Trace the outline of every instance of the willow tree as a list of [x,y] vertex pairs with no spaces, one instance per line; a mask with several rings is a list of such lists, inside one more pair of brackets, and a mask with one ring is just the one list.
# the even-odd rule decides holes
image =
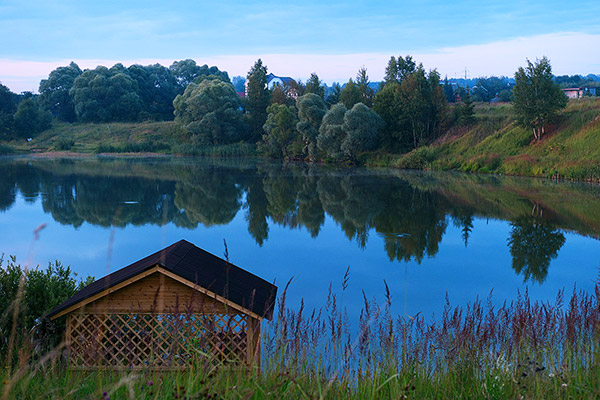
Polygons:
[[556,117],[558,111],[566,107],[568,99],[566,95],[563,93],[558,84],[554,83],[550,62],[546,57],[544,57],[532,64],[528,59],[526,68],[520,67],[515,74],[515,86],[513,90],[514,102],[514,109],[518,121],[521,126],[532,129],[535,140],[539,141],[544,134],[546,126]]

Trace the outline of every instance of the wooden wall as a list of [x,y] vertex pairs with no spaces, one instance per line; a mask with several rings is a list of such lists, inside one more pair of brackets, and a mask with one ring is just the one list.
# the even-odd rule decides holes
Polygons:
[[[131,312],[146,313],[184,313],[188,312],[199,313],[228,313],[224,304],[177,281],[160,273],[156,272],[95,301],[86,305],[84,312],[89,313],[127,313]],[[237,311],[229,309],[229,313]]]

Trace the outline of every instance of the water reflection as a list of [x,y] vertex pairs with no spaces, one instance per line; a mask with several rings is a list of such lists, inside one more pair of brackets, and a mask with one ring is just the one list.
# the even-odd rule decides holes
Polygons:
[[3,173],[0,182],[0,211],[9,210],[19,192],[29,203],[41,199],[42,208],[60,223],[80,227],[84,222],[105,227],[152,224],[159,225],[169,224],[192,229],[199,225],[210,226],[230,223],[241,209],[244,213],[248,231],[257,244],[262,245],[269,240],[270,227],[276,225],[290,229],[306,229],[312,237],[318,237],[328,214],[348,238],[362,248],[366,246],[371,231],[384,237],[384,248],[390,260],[421,262],[424,258],[436,256],[449,223],[461,230],[465,247],[469,245],[476,217],[493,218],[511,221],[511,233],[507,239],[515,272],[525,279],[543,283],[551,261],[566,241],[561,229],[593,236],[600,231],[600,205],[598,189],[593,187],[558,185],[538,180],[453,174],[434,174],[362,169],[350,170],[313,166],[254,163],[226,160],[168,160],[138,161],[119,159],[58,160],[54,159],[13,159],[0,162]]

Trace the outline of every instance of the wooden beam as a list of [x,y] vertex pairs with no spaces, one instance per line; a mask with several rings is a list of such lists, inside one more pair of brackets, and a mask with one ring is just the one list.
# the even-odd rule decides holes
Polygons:
[[158,271],[173,279],[178,281],[186,285],[219,301],[236,310],[246,314],[260,321],[264,318],[263,317],[240,305],[227,299],[226,298],[215,293],[180,276],[159,266]]
[[84,299],[70,307],[56,314],[49,319],[53,320],[56,319],[88,304],[96,300],[112,293],[118,290],[150,275],[162,269],[157,264],[156,266],[120,283],[110,287],[97,294]]

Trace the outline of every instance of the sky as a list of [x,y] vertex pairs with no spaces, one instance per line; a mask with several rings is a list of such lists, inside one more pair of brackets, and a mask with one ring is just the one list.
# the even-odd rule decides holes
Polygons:
[[555,75],[600,73],[600,1],[541,1],[507,0],[499,1],[431,0],[375,1],[358,0],[302,1],[263,1],[243,0],[202,1],[106,0],[100,1],[0,0],[0,81],[14,91],[37,91],[40,79],[47,77],[50,71],[73,60],[83,68],[93,68],[98,65],[160,63],[168,67],[174,60],[191,58],[200,64],[216,65],[233,76],[246,74],[256,59],[261,58],[271,72],[277,75],[305,79],[314,71],[326,83],[348,81],[362,66],[366,67],[372,81],[381,80],[390,55],[411,55],[427,69],[435,69],[448,78],[467,76],[512,76],[518,67],[545,55],[550,59]]

